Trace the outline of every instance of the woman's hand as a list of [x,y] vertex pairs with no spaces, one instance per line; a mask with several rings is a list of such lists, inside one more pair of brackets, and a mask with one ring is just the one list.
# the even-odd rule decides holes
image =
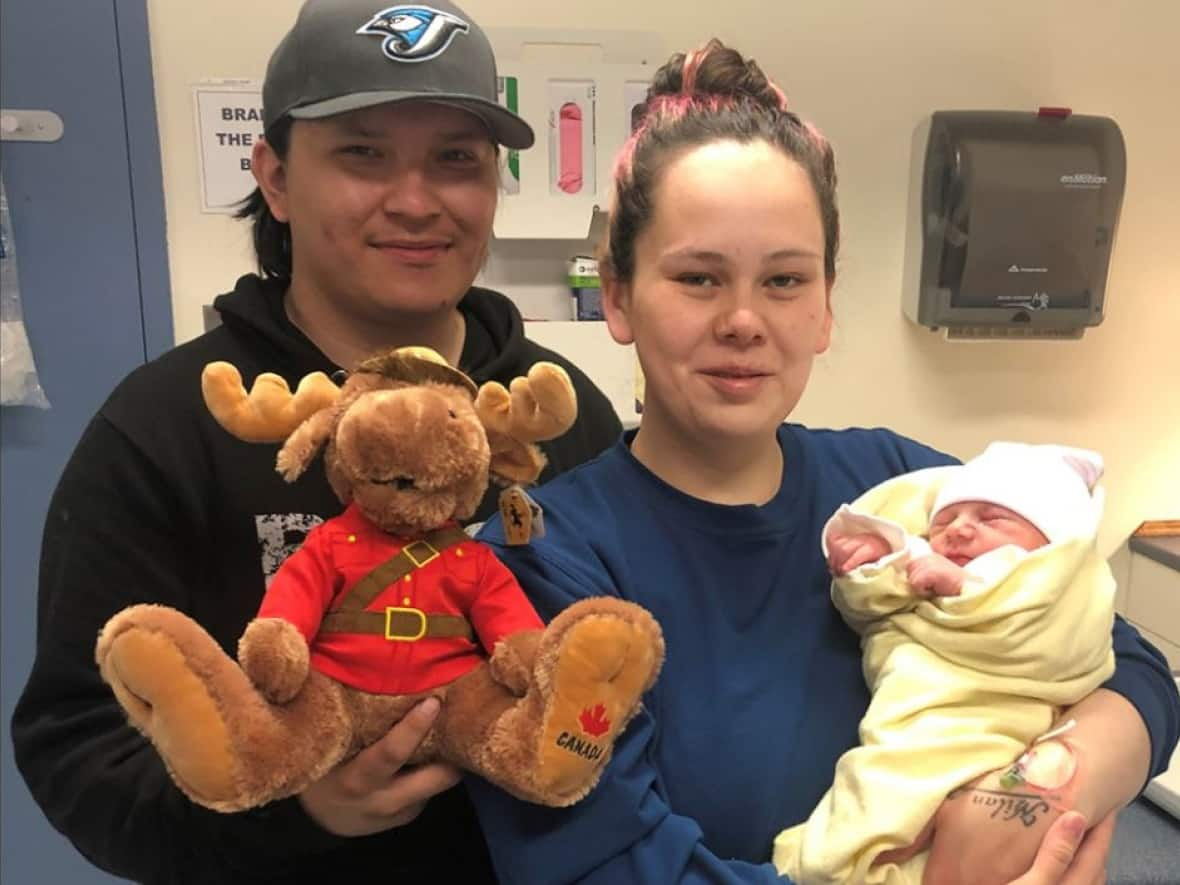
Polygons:
[[[1000,796],[1034,792],[1030,790],[1001,791],[998,784],[1002,769],[963,787],[942,803],[930,825],[911,847],[892,851],[882,862],[895,858],[904,859],[929,844],[930,850],[924,883],[1019,882],[1023,884],[1057,881],[1043,878],[1019,879],[1045,868],[1044,852],[1050,850],[1048,843],[1061,834],[1053,819],[1060,813],[1028,804],[1020,810],[1030,826],[1017,829],[1012,822],[996,821],[1010,813],[997,803]],[[1100,688],[1063,713],[1057,724],[1072,718],[1076,724],[1065,737],[1075,756],[1076,773],[1052,805],[1080,812],[1086,819],[1103,821],[1087,838],[1062,884],[1097,882],[1109,851],[1110,833],[1116,811],[1134,798],[1147,776],[1150,745],[1146,728],[1136,709],[1122,695]],[[988,871],[999,868],[996,876],[987,878]]]
[[[923,885],[954,885],[958,883],[997,882],[1003,885],[1102,885],[1105,881],[1105,868],[1115,827],[1116,813],[1112,813],[1087,834],[1085,816],[1073,810],[1056,818],[1047,830],[1027,871],[1009,880],[1002,871],[992,870],[986,860],[956,865],[945,860],[933,864],[928,861],[924,870]],[[933,822],[923,831],[911,846],[891,851],[879,857],[874,863],[902,863],[929,846],[933,832]]]
[[454,786],[460,779],[460,771],[451,765],[435,763],[404,770],[405,764],[432,726],[438,713],[439,701],[429,697],[415,707],[382,738],[305,790],[298,798],[306,813],[324,829],[341,836],[360,836],[382,831],[407,824],[416,818],[430,798]]
[[1114,827],[1115,813],[1109,813],[1091,833],[1085,834],[1086,817],[1077,811],[1063,812],[1062,807],[1074,804],[1078,786],[1075,782],[1054,795],[1023,787],[1006,790],[1000,786],[1001,771],[991,773],[954,792],[942,805],[931,823],[911,848],[898,853],[904,858],[928,843],[929,853],[923,877],[923,885],[1088,885],[1102,882]]
[[992,772],[953,792],[941,805],[932,822],[932,837],[923,882],[941,885],[1003,885],[1016,881],[1030,870],[1054,822],[1063,815],[1062,796],[1048,797],[1030,788],[1004,789],[1000,784],[1001,772]]
[[1096,827],[1087,834],[1085,817],[1076,812],[1070,812],[1059,817],[1047,833],[1032,867],[1026,874],[1013,881],[1010,885],[1102,885],[1105,881],[1105,868],[1115,828],[1116,813],[1111,813]]

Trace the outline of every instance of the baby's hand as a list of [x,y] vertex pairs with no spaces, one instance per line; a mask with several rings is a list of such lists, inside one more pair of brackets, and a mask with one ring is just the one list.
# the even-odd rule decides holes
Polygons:
[[833,531],[829,533],[827,540],[829,559],[829,568],[834,575],[841,576],[864,564],[873,562],[892,552],[892,548],[881,536],[871,533],[845,534]]
[[955,596],[960,594],[966,575],[964,569],[939,554],[933,553],[917,558],[910,562],[907,568],[907,579],[915,595],[928,599],[944,596]]

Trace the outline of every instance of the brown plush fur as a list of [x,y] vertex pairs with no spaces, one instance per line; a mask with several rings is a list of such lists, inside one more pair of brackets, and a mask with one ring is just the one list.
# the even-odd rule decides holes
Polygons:
[[[238,664],[191,618],[162,606],[136,605],[112,617],[98,639],[95,659],[131,722],[153,741],[178,786],[196,802],[218,811],[238,811],[301,792],[335,766],[385,734],[412,706],[430,694],[443,701],[439,718],[411,761],[442,759],[468,768],[528,801],[560,806],[574,803],[593,788],[617,738],[663,664],[664,647],[660,628],[644,609],[613,598],[580,601],[562,613],[543,631],[522,631],[499,642],[489,661],[451,683],[428,692],[404,696],[373,695],[339,684],[309,667],[308,646],[293,625],[274,618],[251,621],[239,642]],[[221,363],[208,367],[202,383],[212,414],[245,440],[285,440],[276,465],[289,482],[302,474],[322,449],[330,483],[344,503],[355,502],[364,515],[389,533],[412,537],[474,512],[489,480],[533,482],[545,461],[534,441],[558,435],[571,426],[576,409],[570,379],[556,366],[541,363],[507,389],[493,382],[480,389],[435,356],[407,348],[364,361],[336,394],[325,389],[324,380],[305,380],[293,397],[282,380],[267,375],[246,395],[236,370]]]
[[250,680],[267,701],[277,704],[286,704],[301,690],[309,669],[309,650],[303,636],[291,623],[278,618],[257,618],[248,625],[239,643],[238,661]]
[[[480,668],[452,684],[436,729],[444,755],[502,785],[528,801],[557,806],[574,804],[592,789],[611,754],[613,742],[640,707],[635,700],[651,687],[665,655],[662,635],[654,620],[644,609],[617,599],[603,597],[579,601],[556,617],[538,639],[527,692],[518,699],[495,684],[496,659],[506,643],[497,648],[491,668]],[[593,737],[585,737],[578,724],[584,712],[592,711],[601,703],[604,733]],[[469,723],[483,720],[485,729],[473,741]],[[496,705],[489,715],[479,711],[490,700]],[[574,741],[578,742],[586,756],[576,751]]]

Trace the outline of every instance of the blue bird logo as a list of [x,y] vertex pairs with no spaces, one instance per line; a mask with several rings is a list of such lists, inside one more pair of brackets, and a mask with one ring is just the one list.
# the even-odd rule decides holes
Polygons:
[[386,56],[395,61],[418,62],[435,58],[447,49],[456,35],[468,31],[469,25],[466,21],[452,14],[425,6],[405,5],[388,8],[378,13],[355,33],[383,36],[382,50]]

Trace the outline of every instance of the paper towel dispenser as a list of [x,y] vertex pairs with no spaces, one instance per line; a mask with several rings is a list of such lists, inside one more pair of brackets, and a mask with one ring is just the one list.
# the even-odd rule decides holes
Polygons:
[[945,328],[949,337],[1080,337],[1085,328],[1102,321],[1105,285],[1125,183],[1125,146],[1115,121],[1102,117],[1075,115],[1061,108],[1036,112],[980,111],[939,111],[932,115],[922,177],[922,250],[919,289],[908,293],[904,312],[915,322],[932,329]]

